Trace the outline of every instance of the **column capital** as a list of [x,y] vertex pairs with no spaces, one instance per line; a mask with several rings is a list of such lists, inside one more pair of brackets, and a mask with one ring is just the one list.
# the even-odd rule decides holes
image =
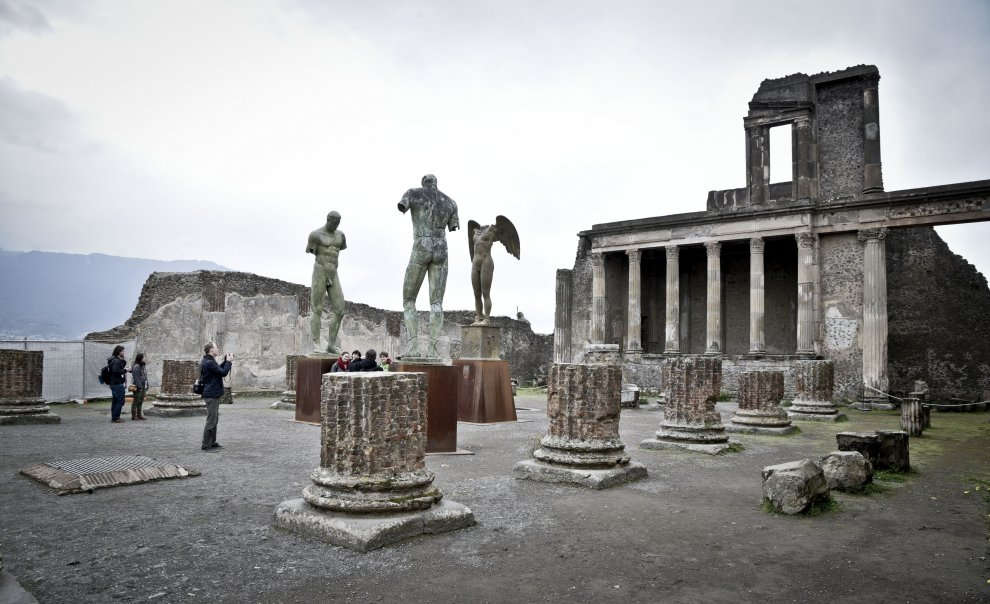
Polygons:
[[706,249],[709,254],[715,254],[719,253],[721,245],[720,241],[705,241],[704,245]]
[[679,255],[679,245],[669,245],[664,247],[667,260],[669,261],[678,259]]
[[798,246],[802,248],[814,248],[818,235],[809,231],[807,232],[801,232],[795,233],[795,236]]
[[604,253],[600,251],[592,251],[590,253],[591,261],[595,264],[599,264],[599,265],[603,264],[604,260]]
[[875,240],[877,241],[885,239],[887,235],[887,228],[883,227],[876,228],[872,228],[859,230],[857,234],[859,241],[865,241]]
[[764,241],[762,237],[754,237],[750,239],[750,249],[751,253],[763,253],[765,245]]
[[630,262],[640,262],[641,258],[641,250],[637,248],[635,249],[629,249],[625,251],[625,252],[628,257]]

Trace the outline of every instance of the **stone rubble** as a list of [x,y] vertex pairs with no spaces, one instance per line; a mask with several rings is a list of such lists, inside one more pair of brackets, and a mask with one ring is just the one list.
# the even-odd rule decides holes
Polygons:
[[830,493],[828,483],[822,468],[809,458],[776,465],[764,467],[762,471],[764,501],[770,505],[774,511],[790,515],[806,512],[815,502],[828,500]]
[[834,451],[820,459],[819,464],[823,471],[829,488],[847,492],[861,492],[867,484],[872,483],[873,475],[872,463],[857,451]]

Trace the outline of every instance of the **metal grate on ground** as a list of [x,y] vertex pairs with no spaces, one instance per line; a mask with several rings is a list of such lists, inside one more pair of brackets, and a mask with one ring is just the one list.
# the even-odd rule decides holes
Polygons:
[[163,462],[144,456],[119,456],[115,457],[86,458],[71,460],[59,460],[34,465],[21,470],[22,474],[43,483],[60,495],[74,493],[91,492],[98,488],[107,488],[173,478],[184,478],[200,475],[198,471],[167,462]]

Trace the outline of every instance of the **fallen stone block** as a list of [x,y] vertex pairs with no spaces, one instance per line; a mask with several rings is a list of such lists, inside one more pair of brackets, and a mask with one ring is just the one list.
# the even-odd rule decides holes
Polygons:
[[873,467],[869,460],[857,451],[835,451],[819,459],[819,464],[824,474],[829,488],[847,492],[861,492],[867,484],[871,484],[873,477]]
[[822,469],[810,458],[764,467],[762,471],[764,500],[777,512],[793,515],[805,512],[816,502],[828,500],[830,494],[828,484]]
[[841,451],[856,451],[862,454],[871,464],[875,469],[879,469],[877,466],[877,460],[879,449],[879,441],[875,432],[841,432],[836,434],[837,447]]
[[877,431],[879,443],[876,468],[882,470],[889,470],[897,472],[906,472],[910,470],[909,447],[909,437],[906,431]]

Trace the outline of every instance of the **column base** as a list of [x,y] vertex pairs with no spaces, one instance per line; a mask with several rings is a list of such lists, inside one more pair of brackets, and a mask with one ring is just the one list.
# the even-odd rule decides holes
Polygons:
[[473,513],[467,506],[448,500],[443,500],[425,510],[400,513],[378,514],[352,514],[329,511],[311,506],[301,498],[284,501],[278,505],[274,513],[274,527],[300,534],[360,552],[366,552],[422,534],[437,534],[469,527],[476,523]]
[[639,445],[641,449],[654,450],[682,449],[694,452],[699,452],[711,455],[716,455],[733,450],[736,443],[731,442],[726,438],[726,442],[714,443],[703,443],[678,440],[658,437],[644,440]]
[[200,398],[199,402],[187,401],[165,401],[163,405],[161,401],[156,401],[153,406],[143,411],[145,415],[159,417],[175,417],[198,416],[206,416],[208,412],[205,402],[204,404]]
[[838,412],[836,409],[833,413],[809,413],[798,411],[788,411],[787,414],[790,419],[800,421],[838,422],[847,421],[848,419],[846,415]]
[[725,425],[725,432],[747,434],[774,435],[781,436],[793,434],[800,431],[795,425],[779,426],[766,426],[746,424],[738,424],[730,423]]
[[898,408],[898,406],[891,403],[886,399],[863,399],[853,404],[852,407],[862,411],[879,410],[893,410]]
[[647,470],[642,464],[631,461],[627,464],[615,466],[611,468],[587,468],[546,463],[534,459],[519,461],[513,468],[513,476],[517,479],[531,480],[548,483],[566,484],[598,490],[614,487],[647,477]]
[[43,424],[56,424],[61,422],[61,417],[49,412],[41,413],[24,413],[12,415],[0,415],[0,425],[20,425]]

